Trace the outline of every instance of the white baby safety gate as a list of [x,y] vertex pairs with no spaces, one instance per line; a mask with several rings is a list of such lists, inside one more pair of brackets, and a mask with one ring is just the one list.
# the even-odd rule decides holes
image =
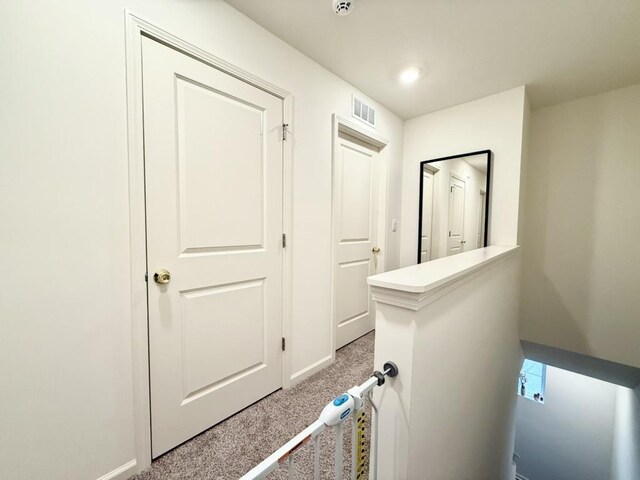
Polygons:
[[[280,467],[287,468],[289,479],[299,478],[294,474],[295,455],[301,448],[309,442],[313,442],[313,480],[320,480],[320,451],[319,436],[326,428],[336,428],[334,476],[336,480],[343,480],[343,448],[344,424],[348,419],[352,420],[351,464],[350,475],[351,480],[364,480],[365,455],[363,450],[365,397],[367,396],[374,412],[377,410],[370,397],[374,387],[384,384],[385,376],[394,377],[398,374],[397,366],[392,362],[386,362],[383,367],[383,372],[375,371],[371,378],[359,386],[355,386],[337,397],[324,408],[319,418],[242,477],[241,480],[255,480],[264,479],[272,472]],[[377,415],[372,415],[372,422],[370,479],[376,480],[376,467],[377,451],[373,444],[376,436],[377,422]]]

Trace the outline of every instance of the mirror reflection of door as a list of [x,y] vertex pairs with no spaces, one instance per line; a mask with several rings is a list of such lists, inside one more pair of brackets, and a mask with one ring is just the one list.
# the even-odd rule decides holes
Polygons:
[[448,227],[447,256],[463,252],[466,241],[464,238],[465,202],[465,196],[466,182],[452,173],[450,178],[448,210]]
[[433,211],[433,206],[434,174],[426,169],[423,174],[422,218],[422,226],[420,260],[421,263],[431,260],[432,247],[431,243],[432,235]]
[[420,188],[417,262],[422,263],[488,246],[488,226],[491,167],[491,150],[470,153],[424,161],[420,165]]

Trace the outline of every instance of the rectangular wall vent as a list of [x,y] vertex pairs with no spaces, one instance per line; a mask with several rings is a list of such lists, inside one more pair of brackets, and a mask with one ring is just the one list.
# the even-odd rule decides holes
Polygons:
[[375,117],[375,109],[354,96],[352,96],[352,116],[360,120],[373,127],[375,127],[376,118]]

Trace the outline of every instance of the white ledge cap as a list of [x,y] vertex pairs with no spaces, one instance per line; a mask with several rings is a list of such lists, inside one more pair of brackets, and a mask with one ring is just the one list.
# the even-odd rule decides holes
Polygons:
[[474,250],[412,266],[375,275],[368,277],[368,284],[375,287],[397,290],[413,293],[424,293],[452,282],[468,275],[477,270],[482,268],[504,256],[513,253],[518,250],[519,246],[491,246]]

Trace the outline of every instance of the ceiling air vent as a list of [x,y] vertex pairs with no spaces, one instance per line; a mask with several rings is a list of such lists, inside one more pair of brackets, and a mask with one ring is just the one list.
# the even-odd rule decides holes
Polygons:
[[375,109],[373,108],[354,96],[352,98],[352,115],[360,120],[373,127],[375,127]]

